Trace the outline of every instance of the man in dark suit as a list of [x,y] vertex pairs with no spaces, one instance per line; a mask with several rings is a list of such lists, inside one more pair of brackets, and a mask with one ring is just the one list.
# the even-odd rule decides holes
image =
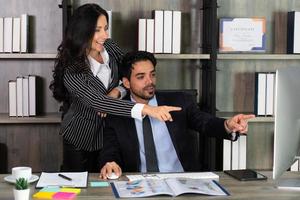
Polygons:
[[179,92],[166,95],[155,91],[156,77],[155,69],[156,61],[152,53],[141,51],[126,54],[122,63],[122,70],[123,84],[131,93],[126,98],[132,101],[152,105],[163,105],[165,104],[182,107],[182,111],[172,113],[173,122],[163,122],[150,117],[150,124],[147,115],[142,121],[119,116],[108,116],[106,122],[106,127],[104,133],[104,145],[100,162],[101,172],[100,176],[104,179],[114,171],[119,176],[122,171],[129,172],[173,172],[194,171],[198,170],[194,162],[192,154],[194,148],[190,145],[191,139],[187,133],[188,129],[196,130],[200,134],[204,134],[213,137],[234,140],[238,139],[238,134],[234,133],[246,134],[248,127],[247,120],[255,116],[239,114],[227,120],[215,117],[207,113],[200,111],[197,105],[188,94]]

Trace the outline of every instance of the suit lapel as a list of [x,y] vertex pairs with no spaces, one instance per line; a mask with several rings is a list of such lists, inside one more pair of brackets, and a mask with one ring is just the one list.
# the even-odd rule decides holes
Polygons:
[[132,147],[128,147],[131,148],[133,148],[135,155],[132,155],[136,157],[134,159],[136,162],[136,169],[140,170],[140,160],[139,143],[136,128],[134,119],[125,117],[122,119],[126,120],[124,122],[125,126],[124,133],[128,134],[125,136],[131,141]]
[[108,91],[110,91],[112,88],[117,86],[118,84],[119,79],[118,76],[118,66],[116,62],[113,58],[114,57],[110,56],[109,63],[109,65],[111,69],[111,80],[112,80],[109,85],[108,87]]

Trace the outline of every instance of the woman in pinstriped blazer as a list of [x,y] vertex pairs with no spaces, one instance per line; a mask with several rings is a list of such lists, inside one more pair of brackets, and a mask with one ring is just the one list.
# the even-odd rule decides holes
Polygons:
[[148,115],[164,121],[173,120],[169,112],[179,110],[181,108],[165,106],[153,107],[148,105],[138,104],[123,100],[117,99],[121,94],[119,84],[118,70],[119,64],[122,58],[122,52],[118,45],[108,38],[107,30],[108,28],[108,16],[106,11],[96,4],[85,4],[77,9],[74,13],[65,31],[64,39],[58,48],[58,53],[53,74],[53,80],[50,85],[54,98],[63,103],[62,110],[63,112],[60,133],[63,137],[63,164],[61,170],[66,171],[82,171],[99,172],[98,158],[102,147],[102,134],[104,123],[103,119],[98,113],[105,113],[142,119],[142,115]]

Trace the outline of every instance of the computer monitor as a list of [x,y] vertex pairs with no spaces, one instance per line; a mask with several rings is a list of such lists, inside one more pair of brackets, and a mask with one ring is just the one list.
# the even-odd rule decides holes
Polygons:
[[[278,69],[276,73],[275,92],[275,117],[274,140],[274,149],[273,172],[273,179],[278,179],[287,169],[291,167],[295,160],[295,156],[299,155],[300,143],[300,67],[285,67],[287,68]],[[300,185],[300,178],[299,180],[298,180]],[[296,181],[292,181],[293,183]]]

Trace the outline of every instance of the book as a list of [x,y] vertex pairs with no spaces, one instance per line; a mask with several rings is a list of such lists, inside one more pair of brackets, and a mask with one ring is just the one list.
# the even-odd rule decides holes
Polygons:
[[247,147],[247,137],[245,135],[241,135],[237,141],[234,142],[238,142],[238,149],[239,153],[238,162],[238,169],[246,169]]
[[23,93],[22,91],[23,97],[23,116],[29,116],[29,78],[28,76],[24,76],[23,79]]
[[16,83],[17,99],[17,115],[18,117],[22,117],[23,115],[23,77],[17,77],[16,79]]
[[232,141],[228,140],[223,140],[223,170],[228,170],[232,169],[231,166],[231,145]]
[[166,53],[172,53],[172,11],[168,10],[164,10],[164,23],[163,40],[163,52]]
[[138,22],[138,50],[141,51],[145,51],[146,49],[146,19],[139,19]]
[[29,16],[26,14],[22,14],[21,17],[21,33],[20,50],[23,54],[24,53],[28,52],[28,45],[29,41],[28,43],[29,37]]
[[154,23],[154,53],[163,53],[163,17],[164,15],[162,10],[155,10],[153,11]]
[[274,15],[274,53],[277,54],[283,54],[287,53],[287,12],[275,12]]
[[266,115],[266,80],[267,78],[265,73],[256,73],[255,84],[255,102],[254,106],[255,114],[261,116],[262,116]]
[[20,52],[20,48],[21,32],[21,19],[18,17],[14,17],[13,20],[13,38],[12,43],[13,41],[12,50],[14,52]]
[[147,19],[146,22],[146,51],[149,51],[147,52],[153,53],[154,51],[154,19]]
[[167,179],[150,179],[131,181],[116,181],[111,183],[113,191],[117,199],[118,198],[128,198],[149,197],[159,195],[165,195],[176,196],[184,194],[198,194],[214,196],[226,196],[230,194],[215,180],[205,180],[182,178],[169,178]]
[[29,75],[28,78],[28,90],[29,96],[28,101],[29,109],[28,107],[29,111],[29,116],[36,116],[37,112],[36,111],[37,106],[36,103],[36,89],[37,91],[36,84],[36,79],[37,79],[35,75]]
[[274,115],[274,105],[275,83],[275,73],[268,73],[266,76],[266,115],[270,116]]
[[109,38],[112,38],[112,10],[107,10],[108,18],[108,30]]
[[4,37],[3,35],[4,39],[4,52],[8,53],[12,52],[12,42],[13,26],[13,21],[12,17],[5,17],[4,20]]
[[175,54],[179,54],[181,51],[181,11],[173,11],[173,18],[172,35],[172,53]]
[[[52,173],[42,172],[38,181],[36,188],[41,188],[49,186],[65,186],[82,188],[87,187],[88,172],[68,172],[56,173]],[[62,174],[64,174],[62,175],[69,178],[67,179],[63,178],[59,175]]]
[[300,12],[292,11],[294,12],[288,12],[288,17],[287,36],[287,53],[291,54],[296,53],[300,53],[300,36],[299,38],[300,32]]
[[1,54],[4,50],[4,20],[1,16],[0,18],[0,52]]
[[16,81],[14,80],[10,80],[8,83],[9,90],[8,88],[9,94],[9,101],[8,99],[9,105],[9,116],[12,117],[16,117],[17,115],[17,102],[16,104],[17,93],[16,88],[17,90]]
[[221,18],[219,26],[220,33],[219,38],[219,51],[222,52],[266,52],[266,22],[265,18]]
[[231,160],[232,158],[231,163],[231,168],[232,170],[239,169],[239,145],[238,141],[234,142],[231,142],[231,156],[232,154]]

